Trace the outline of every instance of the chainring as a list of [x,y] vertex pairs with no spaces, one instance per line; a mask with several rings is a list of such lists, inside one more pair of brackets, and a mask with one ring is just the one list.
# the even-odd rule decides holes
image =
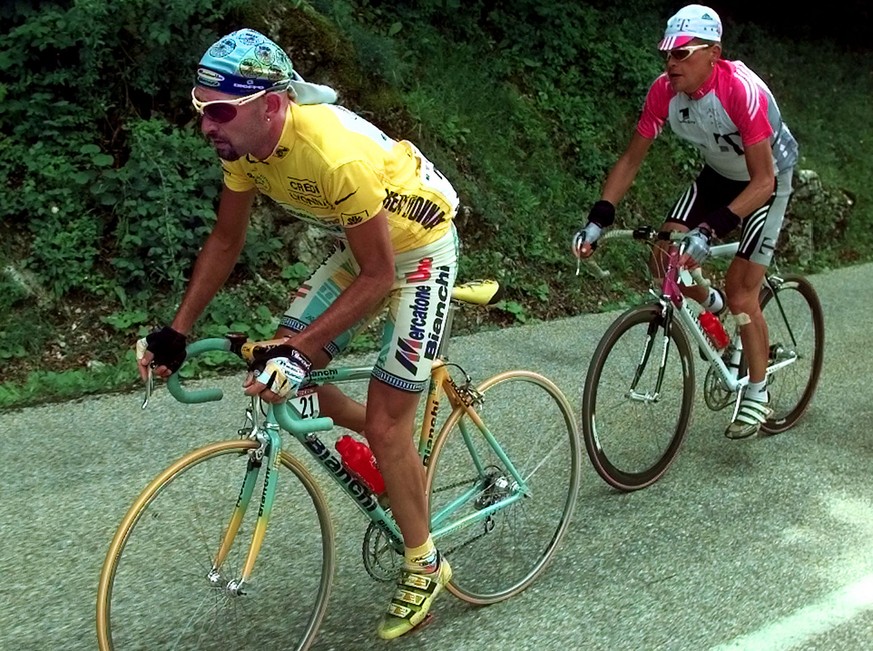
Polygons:
[[383,529],[374,523],[370,523],[364,535],[362,546],[362,555],[365,568],[369,575],[374,579],[381,582],[395,582],[399,576],[403,561],[403,555],[393,547],[389,538]]
[[735,392],[727,390],[721,378],[713,366],[709,366],[704,381],[704,396],[705,402],[708,408],[713,411],[717,411],[721,410],[735,402],[736,396]]

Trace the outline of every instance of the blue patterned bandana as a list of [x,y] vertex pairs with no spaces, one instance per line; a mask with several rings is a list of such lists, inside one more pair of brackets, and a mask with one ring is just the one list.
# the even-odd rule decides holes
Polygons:
[[294,71],[292,61],[280,46],[255,30],[245,28],[229,34],[212,45],[202,57],[197,70],[196,83],[201,86],[238,96],[247,96],[266,89],[287,87],[298,104],[334,103],[338,97],[331,87],[306,82]]
[[285,52],[275,43],[261,34],[251,29],[242,29],[227,35],[211,46],[201,58],[197,72],[197,84],[230,94],[244,96],[290,81],[294,75],[292,62]]

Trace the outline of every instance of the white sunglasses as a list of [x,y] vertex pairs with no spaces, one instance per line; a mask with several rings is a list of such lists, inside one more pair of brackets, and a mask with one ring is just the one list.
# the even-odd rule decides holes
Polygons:
[[664,52],[665,57],[668,61],[671,58],[677,61],[683,61],[687,59],[695,52],[699,50],[709,48],[713,46],[713,44],[698,44],[696,45],[689,45],[669,50]]
[[242,106],[259,98],[270,92],[287,89],[288,82],[282,82],[271,87],[237,99],[229,100],[216,100],[203,102],[195,96],[196,87],[192,88],[191,95],[192,104],[194,108],[200,115],[208,117],[211,120],[218,123],[227,123],[234,119],[237,115],[237,107]]

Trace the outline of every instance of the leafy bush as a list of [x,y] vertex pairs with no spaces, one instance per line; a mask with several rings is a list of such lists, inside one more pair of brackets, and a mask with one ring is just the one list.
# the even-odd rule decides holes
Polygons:
[[[167,122],[188,121],[187,82],[180,79],[180,69],[189,70],[207,44],[217,39],[221,18],[247,3],[242,0],[179,0],[157,3],[147,0],[81,0],[77,2],[51,0],[35,4],[23,2],[5,3],[0,10],[5,35],[0,44],[0,150],[0,186],[9,200],[0,204],[0,217],[25,224],[34,235],[26,264],[58,297],[72,289],[102,284],[93,277],[106,246],[104,234],[116,240],[116,282],[122,286],[145,279],[144,263],[160,280],[181,281],[181,268],[189,260],[215,190],[183,197],[198,191],[202,181],[215,178],[215,173],[185,173],[187,166],[201,166],[204,157],[193,136],[175,131]],[[178,216],[177,226],[167,226]]]

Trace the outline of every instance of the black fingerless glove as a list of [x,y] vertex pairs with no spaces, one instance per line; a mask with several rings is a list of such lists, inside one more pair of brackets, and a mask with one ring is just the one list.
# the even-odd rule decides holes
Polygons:
[[303,353],[292,345],[287,344],[283,344],[269,348],[265,350],[256,348],[253,354],[253,362],[251,366],[252,370],[262,372],[267,361],[276,358],[286,358],[308,373],[311,370],[312,364],[311,360]]
[[726,205],[709,214],[704,221],[710,227],[712,231],[717,237],[722,238],[736,228],[740,222],[740,218],[730,210]]
[[607,200],[598,200],[592,207],[588,216],[588,221],[602,228],[610,227],[615,221],[615,206]]
[[186,358],[186,336],[180,333],[169,326],[165,326],[160,330],[155,331],[146,336],[147,348],[154,355],[153,366],[165,366],[172,372],[177,371]]

